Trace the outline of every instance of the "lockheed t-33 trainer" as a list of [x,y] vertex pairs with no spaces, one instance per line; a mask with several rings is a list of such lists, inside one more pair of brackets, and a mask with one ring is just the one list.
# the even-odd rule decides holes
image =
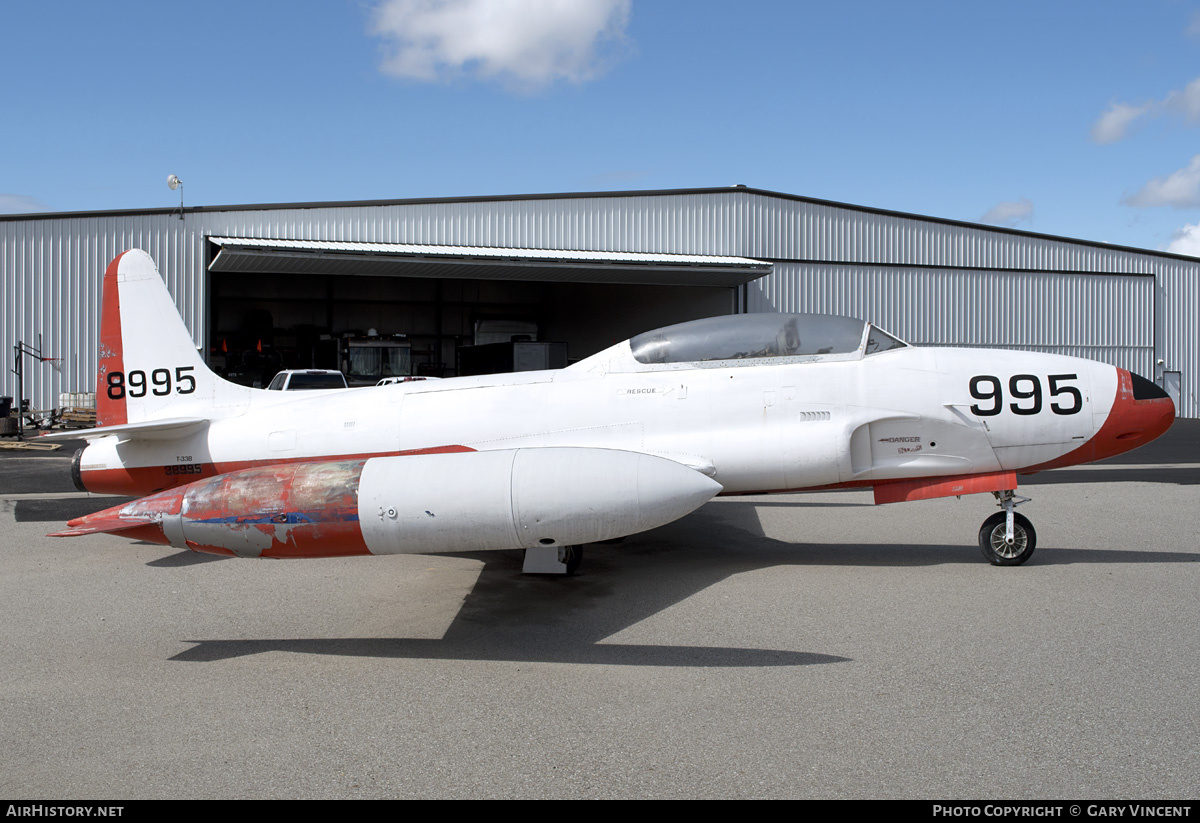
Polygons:
[[89,444],[75,456],[74,477],[80,489],[141,498],[70,522],[57,536],[109,533],[215,554],[276,558],[524,548],[526,571],[568,571],[577,566],[582,544],[635,534],[681,518],[715,496],[872,486],[876,504],[991,492],[1001,509],[985,520],[978,535],[982,553],[994,565],[1021,565],[1035,551],[1036,530],[1016,509],[1017,474],[1089,462],[1128,451],[1163,434],[1175,418],[1173,402],[1158,386],[1119,367],[1067,356],[1016,351],[912,346],[864,321],[826,315],[756,314],[710,318],[648,331],[561,370],[467,377],[313,393],[269,392],[235,385],[212,373],[200,357],[149,255],[133,249],[115,259],[104,274],[96,428],[82,433]]

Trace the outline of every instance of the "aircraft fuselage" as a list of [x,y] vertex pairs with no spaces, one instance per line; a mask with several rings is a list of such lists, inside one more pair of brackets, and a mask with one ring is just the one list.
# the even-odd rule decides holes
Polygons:
[[[430,381],[332,392],[281,393],[253,392],[245,405],[178,439],[120,441],[116,436],[92,442],[79,461],[83,485],[90,491],[142,495],[243,468],[274,463],[463,449],[478,450],[565,446],[617,449],[654,454],[694,467],[719,482],[727,494],[801,489],[898,479],[1022,470],[1062,458],[1094,439],[1114,409],[1119,382],[1117,368],[1073,357],[999,350],[910,347],[851,360],[610,372],[602,359],[589,370],[583,368]],[[1137,445],[1135,436],[1106,446]],[[1130,419],[1131,432],[1145,425]]]

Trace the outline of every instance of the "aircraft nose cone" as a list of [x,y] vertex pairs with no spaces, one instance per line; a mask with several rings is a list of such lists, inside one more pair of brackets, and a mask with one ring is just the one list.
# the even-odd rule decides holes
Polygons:
[[1150,381],[1126,370],[1118,368],[1118,385],[1116,398],[1107,419],[1094,439],[1097,460],[1129,451],[1153,440],[1167,431],[1174,421],[1176,411],[1172,401],[1165,391]]

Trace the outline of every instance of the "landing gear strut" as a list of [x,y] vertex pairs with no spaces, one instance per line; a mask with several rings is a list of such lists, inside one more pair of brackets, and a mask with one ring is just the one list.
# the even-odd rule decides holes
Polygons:
[[582,561],[583,545],[571,545],[569,546],[540,546],[527,549],[524,552],[522,572],[526,574],[553,574],[572,575],[576,573]]
[[1029,559],[1036,547],[1036,531],[1028,519],[1015,512],[1015,507],[1030,499],[1015,495],[1012,490],[993,492],[1002,509],[985,520],[979,532],[979,544],[983,555],[992,565],[1005,566],[1020,565]]

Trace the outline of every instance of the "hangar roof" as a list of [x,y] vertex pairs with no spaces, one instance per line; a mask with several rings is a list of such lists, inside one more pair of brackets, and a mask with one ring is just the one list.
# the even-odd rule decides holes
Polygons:
[[1132,252],[1144,256],[1183,260],[1193,264],[1197,258],[1164,251],[1112,244],[1106,242],[1061,236],[1008,227],[992,225],[853,204],[740,185],[736,186],[678,189],[549,193],[341,201],[327,201],[175,207],[19,214],[0,214],[0,222],[87,217],[189,213],[196,214],[223,212],[395,206],[430,204],[454,204],[504,202],[534,200],[565,200],[589,198],[610,198],[706,195],[739,192],[781,200],[824,206],[860,213],[902,218],[999,234],[1060,242],[1121,252]]

